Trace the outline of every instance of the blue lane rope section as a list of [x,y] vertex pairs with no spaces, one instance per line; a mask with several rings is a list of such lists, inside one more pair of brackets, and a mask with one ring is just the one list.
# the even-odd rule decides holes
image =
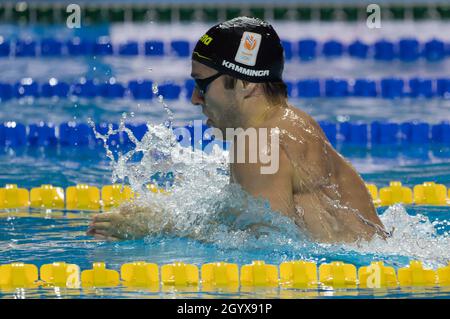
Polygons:
[[[195,43],[181,39],[175,39],[170,41],[152,40],[143,42],[129,41],[122,43],[113,44],[108,37],[101,37],[95,40],[75,38],[63,41],[53,38],[45,38],[40,40],[28,39],[17,39],[13,40],[0,38],[0,57],[50,57],[73,56],[84,56],[88,55],[103,56],[115,55],[128,57],[141,55],[155,57],[169,56],[183,58],[188,58]],[[422,43],[414,38],[403,38],[395,42],[384,39],[380,39],[370,44],[357,40],[350,43],[343,43],[334,39],[322,42],[309,38],[296,41],[282,40],[282,44],[284,48],[286,60],[298,59],[302,61],[312,60],[320,56],[328,58],[334,58],[346,56],[361,59],[373,59],[381,61],[390,61],[397,60],[408,62],[424,59],[428,61],[437,61],[447,58],[450,54],[448,49],[449,43],[438,39],[431,39]]]
[[[398,123],[374,121],[370,123],[352,122],[335,123],[329,122],[318,122],[332,144],[341,144],[360,146],[367,146],[384,145],[388,147],[414,145],[450,145],[450,122],[443,122],[436,124],[432,124],[421,122],[408,122]],[[66,122],[57,125],[42,122],[38,124],[26,125],[14,122],[0,123],[0,146],[15,148],[25,146],[45,147],[58,145],[68,147],[102,145],[102,141],[95,138],[92,130],[86,123]],[[189,141],[183,141],[181,135],[177,140],[184,145],[204,147],[213,141],[215,137],[204,133],[209,127],[202,125],[200,136],[195,136],[193,125],[186,125],[191,137]],[[107,143],[114,147],[130,147],[134,145],[125,133],[111,135]],[[125,124],[140,141],[147,131],[147,124]],[[106,134],[108,130],[108,123],[96,124],[96,130],[102,134]],[[118,124],[112,124],[114,129],[118,128]],[[221,147],[227,147],[220,142]]]
[[[394,99],[401,98],[439,98],[450,99],[450,78],[443,77],[434,79],[415,77],[409,79],[389,77],[375,80],[360,78],[354,79],[332,78],[319,79],[315,78],[286,81],[289,97],[296,98],[345,98],[349,97]],[[111,99],[130,98],[137,100],[151,100],[154,95],[152,91],[153,81],[144,79],[132,80],[127,83],[120,83],[113,77],[101,82],[95,79],[87,79],[83,77],[73,83],[69,83],[52,78],[43,83],[39,83],[31,78],[24,78],[15,83],[0,83],[0,103],[8,100],[26,97],[43,98],[60,97],[58,98],[78,97],[88,99],[99,97]],[[176,100],[183,97],[190,99],[196,83],[191,79],[177,81],[166,81],[158,85],[159,94],[169,100]]]

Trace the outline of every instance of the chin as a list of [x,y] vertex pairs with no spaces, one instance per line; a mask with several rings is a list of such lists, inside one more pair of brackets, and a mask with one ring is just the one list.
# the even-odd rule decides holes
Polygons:
[[215,130],[219,130],[222,134],[222,135],[225,139],[225,128],[220,127],[215,124],[213,121],[213,123],[209,122],[211,123],[208,123],[208,127],[209,127]]

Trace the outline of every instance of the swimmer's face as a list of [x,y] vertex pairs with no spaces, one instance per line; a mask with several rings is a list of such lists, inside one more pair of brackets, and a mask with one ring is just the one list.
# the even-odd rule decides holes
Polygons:
[[[235,127],[237,113],[236,102],[236,98],[234,94],[234,90],[227,90],[224,86],[224,76],[219,76],[211,81],[206,88],[204,87],[200,87],[196,85],[192,94],[191,101],[194,105],[198,105],[202,106],[202,113],[208,118],[207,123],[210,126],[218,128],[224,132],[227,127]],[[191,75],[194,80],[201,80],[206,79],[215,75],[219,72],[194,60],[192,62],[192,70]],[[205,84],[206,83],[200,83],[201,86]]]

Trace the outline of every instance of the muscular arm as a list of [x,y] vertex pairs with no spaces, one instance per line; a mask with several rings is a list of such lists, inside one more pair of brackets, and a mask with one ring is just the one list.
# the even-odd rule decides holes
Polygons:
[[[150,207],[141,207],[129,204],[121,207],[115,211],[98,214],[94,216],[88,230],[87,234],[92,235],[99,239],[113,240],[134,239],[138,239],[150,235],[158,233],[174,233],[174,221],[169,219],[171,215],[161,209]],[[287,216],[292,217],[295,211],[293,202],[292,187],[291,165],[283,150],[280,150],[279,170],[273,174],[261,174],[260,170],[261,164],[257,163],[245,164],[231,164],[231,182],[239,183],[244,190],[254,197],[261,197],[270,202],[271,209],[282,213]],[[242,203],[242,207],[224,212],[216,212],[219,214],[227,214],[240,215],[246,208],[246,203]],[[194,233],[184,235],[197,239],[198,235]],[[260,224],[253,224],[252,227],[260,226]]]
[[294,216],[295,208],[292,189],[292,166],[284,150],[280,148],[279,161],[279,169],[273,174],[261,174],[260,170],[263,165],[260,163],[235,163],[231,164],[231,181],[240,184],[243,189],[256,198],[261,197],[270,202],[272,210],[280,212],[285,215],[290,217]]
[[161,233],[167,233],[172,231],[173,225],[173,221],[167,218],[168,216],[163,210],[153,207],[142,207],[131,204],[125,204],[116,210],[111,212],[107,212],[94,215],[87,231],[87,235],[92,235],[99,239],[115,240],[128,239],[138,239],[152,234]]

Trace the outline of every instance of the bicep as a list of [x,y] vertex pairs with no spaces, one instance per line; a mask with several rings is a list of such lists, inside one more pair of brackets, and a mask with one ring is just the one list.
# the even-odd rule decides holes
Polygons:
[[235,164],[233,170],[234,181],[240,184],[243,189],[256,198],[261,197],[264,199],[269,201],[272,210],[281,212],[285,215],[291,215],[294,210],[294,206],[292,186],[292,166],[283,149],[280,148],[278,164],[278,169],[272,174],[262,174],[260,169],[264,166],[260,163]]

